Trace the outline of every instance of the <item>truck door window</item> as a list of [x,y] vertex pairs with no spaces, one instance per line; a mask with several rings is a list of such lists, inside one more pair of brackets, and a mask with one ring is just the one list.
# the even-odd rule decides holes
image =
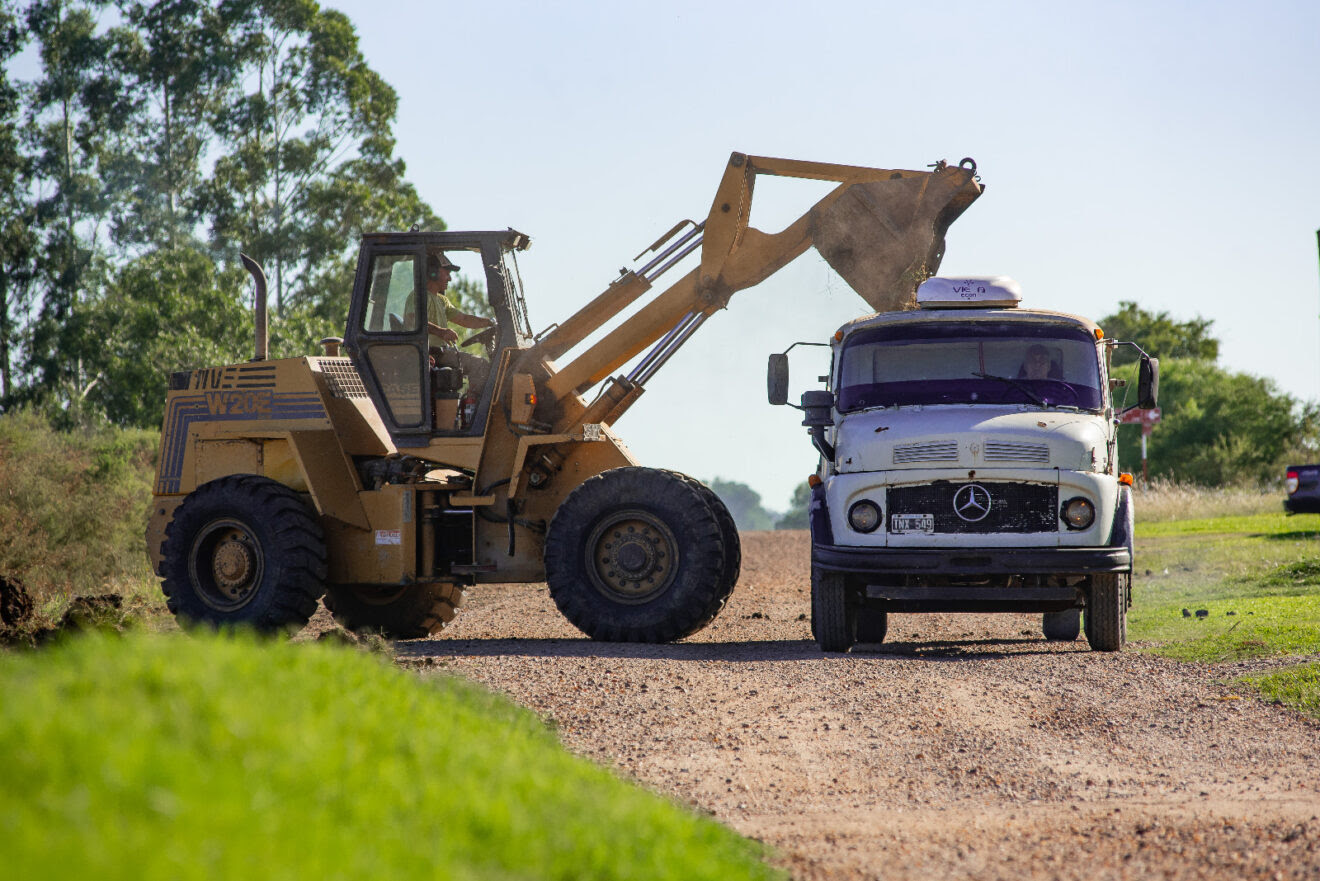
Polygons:
[[390,255],[382,254],[374,257],[371,263],[369,292],[367,306],[363,313],[363,331],[377,333],[394,333],[415,331],[419,326],[415,305],[415,257],[411,254]]

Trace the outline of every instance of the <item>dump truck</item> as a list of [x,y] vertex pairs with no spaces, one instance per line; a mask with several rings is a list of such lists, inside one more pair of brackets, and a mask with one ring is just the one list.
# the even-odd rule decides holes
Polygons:
[[[824,389],[807,390],[799,405],[820,463],[811,480],[811,623],[822,650],[846,653],[858,642],[883,642],[892,612],[1039,612],[1047,640],[1075,640],[1082,627],[1093,650],[1117,651],[1125,642],[1133,563],[1132,476],[1118,471],[1117,422],[1124,409],[1112,393],[1122,383],[1109,372],[1115,346],[1132,346],[1140,353],[1136,407],[1156,407],[1159,364],[1133,343],[1109,339],[1094,322],[1076,315],[1020,307],[1021,287],[1009,277],[930,278],[920,285],[910,309],[879,313],[846,323],[831,338],[832,367]],[[769,356],[767,382],[770,403],[785,405],[789,378],[786,352]]]
[[[171,611],[184,622],[275,631],[303,627],[321,599],[344,627],[408,639],[433,635],[455,616],[470,585],[545,583],[562,614],[591,638],[665,643],[691,634],[718,615],[738,578],[741,558],[735,523],[713,491],[687,475],[640,466],[613,428],[660,368],[736,292],[756,285],[813,246],[870,302],[903,299],[938,268],[948,227],[982,192],[972,160],[908,171],[759,157],[732,153],[705,220],[677,222],[574,315],[536,331],[531,325],[516,260],[531,240],[517,230],[372,233],[363,237],[343,336],[324,340],[322,355],[276,360],[267,358],[264,278],[255,261],[244,260],[256,281],[254,359],[178,372],[170,378],[146,545]],[[464,340],[437,324],[427,283],[454,264],[451,255],[479,260],[492,320]],[[813,207],[778,234],[748,226],[755,182],[762,175],[835,183]],[[657,294],[656,282],[691,254],[700,263]]]

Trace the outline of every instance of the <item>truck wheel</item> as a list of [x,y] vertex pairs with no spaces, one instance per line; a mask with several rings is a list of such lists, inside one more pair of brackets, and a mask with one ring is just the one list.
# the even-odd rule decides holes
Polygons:
[[682,475],[650,468],[626,467],[599,473],[575,489],[560,506],[548,528],[545,545],[546,580],[555,603],[568,620],[595,640],[661,643],[681,639],[706,625],[720,609],[733,585],[725,583],[727,563],[720,521],[703,496]]
[[887,635],[888,621],[888,612],[872,609],[860,608],[856,611],[857,621],[857,643],[863,643],[878,644],[883,643]]
[[339,585],[328,585],[324,603],[339,624],[349,631],[378,633],[390,639],[413,639],[431,636],[441,631],[457,614],[465,598],[465,591],[462,585],[450,582],[436,582],[389,588]]
[[858,622],[857,611],[848,600],[845,577],[837,573],[823,571],[813,567],[811,588],[812,610],[812,628],[819,646],[823,652],[849,652],[857,640]]
[[245,625],[263,632],[293,631],[305,625],[315,610],[325,577],[325,550],[322,529],[300,495],[280,483],[255,475],[235,475],[212,481],[196,489],[179,506],[166,529],[163,547],[162,586],[169,610],[182,622],[214,626]]
[[1093,651],[1119,651],[1126,641],[1126,621],[1127,595],[1130,591],[1131,573],[1098,573],[1091,576],[1084,619],[1086,638]]
[[1042,622],[1042,629],[1045,639],[1052,641],[1075,641],[1079,635],[1081,628],[1079,609],[1068,609],[1064,610],[1043,613]]

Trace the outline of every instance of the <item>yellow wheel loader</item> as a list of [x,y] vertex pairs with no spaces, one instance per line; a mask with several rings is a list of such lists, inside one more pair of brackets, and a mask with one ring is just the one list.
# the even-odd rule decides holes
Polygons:
[[[184,622],[288,631],[305,625],[321,597],[342,625],[399,638],[428,637],[453,619],[470,584],[547,582],[559,610],[588,636],[605,640],[667,642],[692,634],[719,614],[739,575],[739,539],[733,520],[713,491],[686,475],[639,466],[612,429],[652,376],[729,296],[767,278],[812,246],[876,309],[911,308],[916,286],[939,267],[946,229],[981,192],[973,162],[904,171],[735,155],[731,156],[706,220],[675,225],[580,312],[536,334],[528,319],[515,258],[530,242],[517,231],[380,233],[363,236],[344,338],[325,339],[323,356],[267,360],[265,283],[259,266],[244,258],[257,283],[255,358],[249,362],[175,373],[170,380],[147,544],[171,611]],[[493,323],[456,344],[437,324],[427,282],[456,255],[481,262]],[[835,182],[837,186],[787,229],[771,235],[748,226],[754,183],[760,174]],[[562,365],[558,361],[653,288],[657,279],[699,248],[700,264]],[[627,374],[611,375],[641,355]]]

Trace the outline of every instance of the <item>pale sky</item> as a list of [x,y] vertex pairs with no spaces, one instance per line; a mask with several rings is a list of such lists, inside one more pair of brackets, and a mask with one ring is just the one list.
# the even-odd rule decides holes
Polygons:
[[[900,169],[974,156],[988,190],[951,229],[942,274],[1007,274],[1022,283],[1025,305],[1101,318],[1125,298],[1178,318],[1211,317],[1226,366],[1270,377],[1294,397],[1320,399],[1320,284],[1316,240],[1320,212],[1320,4],[1304,2],[970,3],[784,2],[552,3],[371,3],[328,2],[354,19],[366,58],[400,94],[396,147],[410,178],[452,229],[516,227],[534,240],[521,262],[534,329],[562,320],[599,293],[636,254],[681,218],[703,219],[731,151]],[[797,340],[820,340],[867,308],[813,250],[769,281],[735,296],[664,368],[616,428],[643,463],[747,483],[769,507],[781,509],[817,461],[796,411],[765,403],[765,357]],[[752,225],[775,232],[823,193],[768,177],[757,186]],[[819,368],[796,359],[791,400],[814,384]]]
[[[520,229],[534,241],[520,261],[534,330],[563,320],[604,289],[630,259],[681,218],[704,219],[730,151],[899,169],[974,156],[987,191],[951,229],[941,274],[1006,274],[1022,283],[1025,306],[1068,311],[1099,319],[1126,298],[1179,318],[1210,317],[1227,367],[1270,377],[1296,398],[1320,399],[1320,279],[1316,242],[1320,201],[1320,4],[1305,2],[944,3],[876,2],[458,3],[322,0],[354,20],[367,61],[398,91],[397,149],[419,191],[453,229]],[[641,401],[615,426],[642,463],[748,483],[770,508],[781,509],[817,462],[796,410],[765,403],[765,357],[799,340],[820,340],[868,308],[812,250],[768,282],[734,296],[653,379]],[[757,186],[752,225],[775,233],[823,194],[825,188],[765,178]],[[794,360],[793,401],[823,370],[807,354]]]

